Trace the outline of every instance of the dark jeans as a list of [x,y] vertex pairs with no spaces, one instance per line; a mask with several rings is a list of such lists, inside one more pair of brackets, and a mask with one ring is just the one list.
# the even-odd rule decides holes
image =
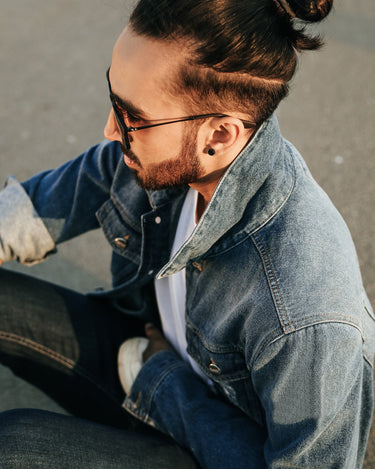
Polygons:
[[144,334],[143,323],[115,310],[106,299],[96,299],[23,275],[10,272],[2,268],[0,272],[0,361],[12,369],[14,373],[42,389],[73,415],[67,416],[36,410],[17,410],[0,413],[0,468],[101,468],[105,469],[166,468],[198,468],[191,456],[167,437],[136,420],[122,408],[124,393],[119,382],[117,370],[117,354],[120,344],[129,337]]

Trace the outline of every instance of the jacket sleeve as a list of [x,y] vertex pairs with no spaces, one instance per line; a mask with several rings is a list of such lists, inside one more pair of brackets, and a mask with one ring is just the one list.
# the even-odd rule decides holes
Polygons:
[[0,260],[4,262],[15,260],[25,264],[30,264],[42,261],[48,254],[54,250],[55,244],[44,224],[40,219],[33,205],[24,189],[13,177],[9,177],[6,182],[5,188],[0,194]]
[[178,443],[191,451],[203,469],[227,469],[231,467],[238,469],[253,468],[266,468],[263,455],[264,433],[262,428],[243,414],[240,410],[221,399],[195,374],[190,365],[183,361],[172,351],[161,351],[150,358],[141,369],[134,383],[130,394],[126,399],[124,405],[129,412],[149,425],[170,435]]
[[125,406],[129,411],[149,424],[169,434],[180,444],[191,450],[203,468],[218,469],[232,467],[239,468],[331,468],[350,469],[361,467],[367,431],[372,412],[371,402],[372,390],[372,368],[363,358],[361,350],[362,337],[359,331],[351,325],[328,323],[310,327],[289,335],[272,344],[257,358],[251,374],[266,419],[264,429],[238,409],[211,392],[208,386],[199,379],[188,366],[170,351],[159,352],[146,362],[135,381],[131,393],[125,401]]
[[98,221],[95,214],[100,207],[109,197],[112,181],[117,167],[121,159],[121,153],[118,145],[114,142],[105,141],[100,144],[91,148],[80,156],[56,169],[43,172],[20,184],[12,178],[8,179],[6,186],[0,194],[0,261],[18,260],[22,263],[31,263],[41,261],[50,253],[54,251],[56,244],[98,227]]

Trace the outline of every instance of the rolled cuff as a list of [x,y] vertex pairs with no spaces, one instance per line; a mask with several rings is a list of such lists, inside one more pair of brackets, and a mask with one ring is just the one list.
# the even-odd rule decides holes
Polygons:
[[36,211],[30,198],[20,183],[12,176],[7,178],[4,189],[0,194],[0,260],[4,262],[12,260],[16,260],[23,264],[34,264],[42,261],[51,253],[55,251],[55,244],[43,222]]
[[153,410],[155,407],[155,395],[165,379],[169,377],[176,369],[183,368],[185,373],[191,373],[194,377],[194,373],[189,366],[172,351],[168,350],[164,350],[157,353],[147,360],[147,362],[143,365],[134,382],[129,395],[127,396],[123,405],[129,412],[139,419],[153,427],[158,429],[166,433],[169,433],[167,428],[165,428],[155,419]]

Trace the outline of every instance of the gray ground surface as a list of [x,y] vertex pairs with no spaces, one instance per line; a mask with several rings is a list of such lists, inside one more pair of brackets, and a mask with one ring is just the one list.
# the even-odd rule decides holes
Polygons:
[[[102,139],[102,131],[109,108],[105,78],[105,71],[110,62],[112,45],[126,21],[132,2],[121,0],[56,0],[49,2],[38,0],[0,0],[0,68],[1,72],[0,107],[0,176],[2,180],[10,173],[22,180],[41,170],[53,167],[77,155],[91,145]],[[327,20],[321,30],[325,33],[327,45],[321,53],[307,53],[301,58],[299,74],[294,82],[290,96],[281,106],[278,113],[283,134],[299,148],[316,178],[328,193],[348,223],[357,247],[365,284],[371,300],[375,304],[375,211],[375,161],[374,157],[375,63],[375,4],[373,0],[336,0],[336,12]],[[108,283],[109,250],[101,233],[91,233],[60,247],[59,254],[45,263],[29,269],[12,264],[13,269],[25,271],[85,291]],[[38,391],[14,377],[5,368],[0,368],[0,410],[16,407],[40,407],[58,411],[57,406]],[[375,467],[375,431],[371,436],[365,468]]]

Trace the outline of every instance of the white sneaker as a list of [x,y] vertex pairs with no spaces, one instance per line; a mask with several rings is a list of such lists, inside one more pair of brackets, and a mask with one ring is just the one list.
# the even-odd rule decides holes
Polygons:
[[135,337],[125,341],[121,346],[118,353],[118,370],[120,381],[125,392],[128,395],[135,380],[143,364],[143,354],[149,343],[149,339],[142,337]]

